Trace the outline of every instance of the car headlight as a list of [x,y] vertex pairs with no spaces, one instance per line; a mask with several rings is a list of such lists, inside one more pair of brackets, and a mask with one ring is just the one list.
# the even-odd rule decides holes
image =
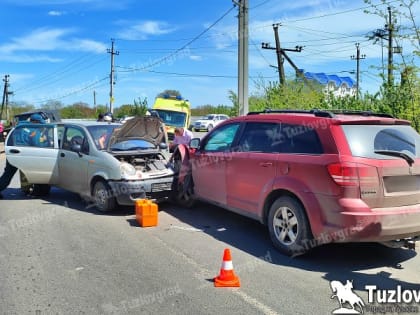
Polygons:
[[136,175],[136,169],[131,164],[127,163],[121,163],[120,168],[122,177],[132,176]]

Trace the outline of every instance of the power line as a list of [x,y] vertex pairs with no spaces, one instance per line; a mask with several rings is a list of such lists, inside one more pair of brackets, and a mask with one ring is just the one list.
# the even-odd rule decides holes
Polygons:
[[109,76],[107,76],[103,78],[91,83],[90,84],[62,95],[60,96],[54,97],[50,97],[42,99],[35,100],[34,103],[42,103],[51,100],[58,100],[63,99],[67,97],[72,95],[77,94],[84,91],[94,87],[98,87],[97,84],[104,81],[109,79]]
[[186,48],[191,44],[197,40],[212,28],[231,12],[235,7],[234,6],[228,10],[219,18],[204,30],[185,44],[170,54],[144,67],[143,70],[146,69],[151,68],[164,62],[168,60]]

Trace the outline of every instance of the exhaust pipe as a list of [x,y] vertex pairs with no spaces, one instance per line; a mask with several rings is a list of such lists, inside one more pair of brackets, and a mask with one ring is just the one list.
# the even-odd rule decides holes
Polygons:
[[411,238],[401,239],[385,242],[381,242],[382,245],[392,248],[406,248],[411,250],[415,250],[416,248],[416,241],[420,240],[420,236],[416,236]]

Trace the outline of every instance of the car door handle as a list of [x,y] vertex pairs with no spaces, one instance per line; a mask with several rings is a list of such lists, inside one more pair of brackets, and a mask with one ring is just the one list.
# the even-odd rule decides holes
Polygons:
[[60,153],[61,158],[62,157],[65,157],[65,153]]
[[271,162],[263,162],[259,163],[259,166],[264,167],[269,167],[273,166],[273,163]]
[[12,149],[8,151],[10,152],[9,153],[17,154],[20,153],[20,150],[16,149]]

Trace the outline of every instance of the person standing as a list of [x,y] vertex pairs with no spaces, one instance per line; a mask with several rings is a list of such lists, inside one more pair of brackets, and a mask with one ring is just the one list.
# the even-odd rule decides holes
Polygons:
[[173,151],[176,147],[177,145],[182,144],[189,145],[190,142],[193,137],[193,133],[190,130],[182,128],[183,127],[176,127],[174,131],[174,139],[172,143],[170,145],[170,150]]
[[[14,166],[10,164],[6,157],[6,163],[3,174],[0,178],[0,199],[4,198],[1,192],[7,188],[18,169]],[[33,114],[30,118],[30,122],[33,123],[45,123],[45,121],[40,114]]]

